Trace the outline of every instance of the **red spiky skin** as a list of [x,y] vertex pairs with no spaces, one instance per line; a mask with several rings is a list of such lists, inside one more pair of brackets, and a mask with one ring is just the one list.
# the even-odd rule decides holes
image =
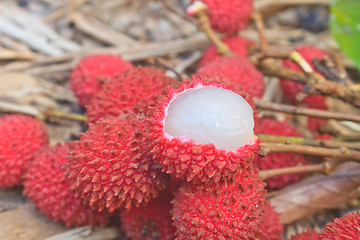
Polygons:
[[355,212],[347,214],[343,217],[334,219],[334,222],[328,223],[325,227],[323,231],[324,232],[319,233],[319,239],[325,240],[338,240],[359,239],[360,233],[360,212],[359,210],[356,214]]
[[225,76],[230,79],[236,90],[239,91],[240,89],[235,86],[240,86],[241,90],[253,97],[261,97],[264,92],[264,87],[263,76],[246,58],[239,56],[235,56],[231,57],[227,56],[223,56],[215,59],[197,70],[197,75],[216,75]]
[[[281,80],[280,83],[281,87],[286,98],[288,99],[290,103],[297,105],[300,103],[295,96],[303,91],[304,85],[300,83],[295,82],[286,80]],[[316,58],[321,59],[328,55],[328,53],[322,50],[312,46],[304,46],[294,49],[299,53],[303,56],[303,57],[310,65],[314,71],[320,74],[322,73],[316,71],[311,61]],[[303,99],[302,102],[306,107],[311,108],[323,110],[328,110],[328,108],[325,101],[326,97],[319,95],[309,95]],[[316,131],[319,127],[321,125],[327,121],[324,119],[310,117],[308,118],[307,127],[312,131]],[[295,63],[289,60],[283,60],[283,67],[302,72],[301,68]]]
[[126,69],[132,68],[133,66],[131,63],[121,58],[121,57],[109,54],[100,54],[96,55],[91,55],[84,58],[78,63],[72,71],[70,75],[70,86],[73,91],[78,99],[81,106],[85,106],[90,103],[91,99],[96,93],[100,91],[102,84],[121,72]]
[[175,239],[175,228],[172,224],[172,221],[170,213],[172,206],[170,202],[173,198],[171,191],[165,190],[159,194],[159,197],[150,201],[146,206],[141,206],[138,208],[133,208],[127,212],[124,211],[120,213],[121,227],[124,232],[125,232],[127,237],[133,240],[171,240]]
[[262,209],[264,204],[266,191],[264,189],[264,183],[258,176],[257,170],[253,170],[251,166],[239,170],[235,177],[224,181],[223,180],[216,184],[206,184],[195,185],[190,182],[186,182],[175,194],[175,198],[172,202],[174,206],[171,212],[174,226],[177,228],[176,232],[177,240],[202,239],[217,239],[221,240],[230,239],[255,239],[257,231],[262,220]]
[[[250,40],[242,37],[236,36],[232,37],[226,38],[222,40],[229,48],[232,52],[232,53],[236,54],[240,56],[247,57],[248,55],[248,47],[251,46],[256,45]],[[211,44],[204,52],[201,59],[200,58],[199,67],[202,67],[216,58],[221,56],[217,51],[215,44]]]
[[45,124],[29,116],[18,114],[12,114],[10,115],[6,115],[0,119],[0,132],[1,136],[0,141],[0,188],[8,188],[22,184],[24,174],[26,170],[26,166],[32,161],[35,154],[42,148],[48,146],[48,139],[47,130]]
[[301,233],[298,233],[294,235],[289,239],[292,240],[316,240],[320,239],[318,237],[318,233],[315,231],[311,230],[310,226],[309,228],[308,226],[307,230]]
[[86,114],[89,120],[89,122],[94,123],[101,118],[108,115],[117,116],[121,111],[125,112],[130,111],[137,113],[148,113],[148,107],[155,105],[159,97],[160,96],[167,93],[168,86],[175,87],[178,82],[174,79],[166,76],[164,70],[147,67],[138,67],[136,68],[128,69],[121,74],[113,78],[108,82],[103,85],[103,89],[98,93],[87,107],[87,111]]
[[206,4],[208,8],[209,15],[211,26],[216,30],[221,32],[230,34],[238,31],[242,29],[246,26],[249,19],[252,13],[253,9],[253,0],[243,0],[239,1],[229,0],[202,0],[202,2]]
[[271,206],[270,202],[265,202],[265,203],[262,210],[264,212],[261,223],[260,222],[259,228],[256,233],[256,239],[261,240],[283,240],[282,235],[284,230],[284,226],[281,224],[280,219],[280,215],[279,213],[275,211],[274,207]]
[[149,128],[146,118],[129,113],[116,117],[109,116],[98,121],[96,125],[90,124],[89,130],[85,133],[81,135],[81,139],[70,145],[69,163],[66,172],[67,176],[70,180],[71,188],[94,209],[102,210],[106,208],[110,213],[119,208],[128,210],[133,206],[138,207],[140,204],[149,202],[149,200],[157,196],[159,191],[163,190],[165,186],[164,183],[165,175],[162,173],[159,165],[154,163],[148,146],[149,140],[143,132],[144,130]]
[[218,182],[223,177],[230,177],[236,173],[241,168],[249,165],[259,149],[260,139],[254,134],[249,143],[232,151],[218,149],[212,144],[198,144],[188,137],[172,138],[165,133],[163,122],[166,116],[167,108],[171,101],[177,96],[186,90],[204,87],[218,87],[236,92],[231,88],[219,83],[206,83],[198,76],[192,83],[181,85],[179,90],[170,89],[169,94],[160,101],[158,107],[155,111],[152,127],[149,133],[152,140],[152,152],[154,155],[154,160],[158,162],[162,167],[163,171],[172,175],[173,177],[195,181],[206,182],[213,181]]
[[76,198],[74,193],[70,189],[70,184],[64,175],[65,172],[63,167],[67,162],[64,156],[68,155],[68,144],[64,145],[59,144],[55,146],[43,149],[37,154],[34,160],[31,164],[25,176],[24,189],[24,194],[29,197],[30,201],[34,203],[39,210],[49,218],[57,222],[59,221],[65,223],[68,227],[73,226],[92,225],[107,224],[110,215],[104,211],[100,213],[99,211],[93,210],[88,206],[83,204],[81,198]]
[[[254,166],[262,170],[268,169],[281,168],[299,165],[308,165],[308,163],[303,155],[299,154],[291,153],[269,153],[266,157],[262,157],[258,156],[253,161]],[[294,127],[288,122],[284,121],[278,121],[269,118],[259,119],[259,128],[261,133],[280,136],[284,136],[303,137],[303,135]],[[301,174],[289,174],[275,177],[265,180],[267,184],[267,188],[270,190],[280,189],[292,183],[299,181],[305,175]]]

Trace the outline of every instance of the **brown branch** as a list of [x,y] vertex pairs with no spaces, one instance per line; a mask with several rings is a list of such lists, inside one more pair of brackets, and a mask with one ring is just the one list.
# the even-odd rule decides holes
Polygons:
[[261,53],[264,55],[266,55],[268,51],[268,42],[265,33],[265,29],[263,19],[261,14],[257,12],[254,12],[251,16],[255,24],[257,31],[258,32],[261,44]]
[[338,149],[334,149],[319,147],[307,146],[295,144],[270,143],[264,142],[260,144],[260,155],[265,156],[270,153],[283,152],[293,152],[308,155],[323,157],[339,158],[357,161],[360,161],[360,151],[352,150],[345,147],[341,147]]
[[360,122],[360,116],[358,115],[349,114],[336,112],[324,111],[325,110],[312,109],[308,108],[296,107],[292,105],[274,103],[266,101],[256,98],[254,98],[254,102],[256,106],[260,109],[276,111],[306,116],[316,117],[321,118],[339,120],[343,120],[356,122]]

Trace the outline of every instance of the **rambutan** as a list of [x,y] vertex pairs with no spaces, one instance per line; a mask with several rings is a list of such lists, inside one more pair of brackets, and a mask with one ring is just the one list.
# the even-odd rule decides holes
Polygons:
[[130,210],[132,206],[138,207],[140,204],[149,202],[153,198],[158,196],[158,192],[165,188],[164,180],[166,175],[161,172],[160,166],[153,161],[153,157],[148,147],[149,140],[143,131],[149,128],[148,122],[144,117],[129,113],[125,114],[123,113],[117,117],[109,116],[98,121],[95,125],[91,124],[88,131],[81,135],[81,139],[75,142],[70,145],[69,164],[67,164],[66,175],[70,179],[71,189],[75,191],[88,204],[94,209],[102,210],[106,208],[110,213],[119,208]]
[[48,139],[47,130],[45,124],[29,116],[18,114],[12,114],[10,115],[6,115],[0,119],[0,131],[1,135],[0,142],[0,188],[9,188],[14,186],[21,185],[26,170],[26,166],[32,161],[35,154],[42,148],[48,146]]
[[74,193],[70,189],[70,182],[65,178],[63,166],[67,161],[64,156],[68,155],[68,144],[62,146],[59,143],[58,145],[40,150],[32,162],[26,174],[24,184],[24,194],[29,197],[30,201],[34,203],[38,209],[50,219],[57,221],[63,222],[68,226],[95,225],[108,223],[109,214],[104,211],[100,213],[99,211],[93,210],[88,206],[83,204],[81,198],[76,198]]
[[187,239],[255,239],[263,217],[261,209],[264,205],[266,191],[264,189],[264,183],[258,176],[257,170],[253,170],[251,166],[240,169],[234,177],[226,180],[222,180],[216,184],[202,184],[196,185],[189,182],[184,183],[175,194],[175,198],[172,202],[174,206],[171,212],[174,225],[177,229],[176,234],[178,240]]
[[91,98],[98,92],[100,91],[102,84],[123,71],[123,70],[128,69],[133,67],[131,63],[121,58],[121,57],[109,54],[98,54],[96,55],[92,55],[85,57],[75,66],[70,75],[70,86],[73,91],[78,99],[81,106],[85,106],[90,103]]
[[270,202],[265,202],[265,203],[262,210],[264,212],[261,223],[260,222],[259,228],[256,232],[256,239],[263,240],[282,240],[282,234],[284,230],[284,226],[281,223],[279,217],[280,219],[280,215],[279,213],[275,211],[274,207],[271,206]]
[[313,231],[309,226],[307,229],[307,230],[301,233],[298,233],[292,236],[291,236],[290,240],[319,240],[317,231]]
[[319,233],[319,239],[328,240],[332,240],[359,239],[360,233],[360,211],[357,211],[357,213],[353,212],[354,213],[349,213],[344,216],[343,217],[334,219],[334,222],[328,223],[325,227],[323,231],[324,232]]
[[164,70],[148,67],[138,67],[129,69],[113,78],[108,82],[104,84],[102,90],[98,93],[87,107],[87,111],[86,114],[89,120],[89,122],[94,123],[101,118],[109,115],[116,116],[121,112],[125,112],[130,111],[136,113],[148,113],[148,108],[155,105],[160,96],[167,93],[168,86],[174,87],[178,84],[176,80],[166,76]]
[[[251,46],[256,45],[250,40],[242,37],[234,36],[235,37],[231,37],[223,39],[222,41],[228,46],[232,53],[236,54],[240,56],[247,57],[248,55],[248,47]],[[201,59],[200,58],[199,67],[202,67],[216,58],[221,56],[217,51],[215,44],[211,44],[204,52]]]
[[[298,165],[307,165],[308,163],[303,155],[294,153],[271,153],[263,158],[259,156],[256,157],[253,162],[255,167],[257,167],[262,170],[268,169],[281,168],[293,166]],[[259,120],[259,129],[260,133],[280,136],[284,136],[303,137],[303,135],[293,126],[289,122],[285,121],[277,121],[273,119],[268,118],[264,118]],[[292,183],[299,181],[304,175],[302,174],[288,174],[274,177],[266,180],[268,190],[280,189]]]
[[179,90],[171,89],[168,95],[162,99],[154,113],[153,125],[149,133],[152,140],[152,151],[155,160],[162,166],[162,170],[178,178],[190,180],[196,179],[206,183],[212,180],[217,182],[222,178],[231,177],[242,167],[249,166],[259,148],[260,139],[254,134],[254,125],[253,110],[248,102],[238,93],[220,83],[205,83],[199,76],[191,84],[183,84]]
[[263,75],[252,65],[250,61],[243,57],[239,56],[235,56],[231,57],[227,56],[223,56],[215,59],[197,70],[196,74],[203,76],[206,75],[215,75],[224,76],[230,79],[231,82],[237,91],[243,91],[253,97],[261,97],[264,92],[264,88]]
[[[252,13],[253,9],[253,0],[243,0],[239,1],[229,0],[204,0],[200,1],[207,5],[211,25],[214,29],[224,33],[232,34],[242,29],[246,26],[249,19]],[[191,9],[188,9],[188,14],[192,16]],[[196,0],[192,0],[193,3]]]
[[173,195],[170,191],[166,190],[159,194],[159,197],[150,201],[146,206],[141,206],[137,208],[132,208],[129,212],[124,211],[120,212],[121,228],[125,232],[126,236],[134,240],[151,240],[155,239],[160,240],[170,240],[175,239],[175,228],[172,224],[172,221],[170,213],[172,206],[170,202],[173,198]]

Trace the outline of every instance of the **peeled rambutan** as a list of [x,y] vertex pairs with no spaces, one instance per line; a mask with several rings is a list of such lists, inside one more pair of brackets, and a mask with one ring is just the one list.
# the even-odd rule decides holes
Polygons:
[[[223,56],[215,59],[197,70],[196,74],[201,75],[217,75],[224,76],[230,79],[231,82],[237,91],[243,91],[253,97],[261,97],[264,92],[264,88],[263,75],[252,65],[250,61],[243,57],[239,56],[235,56],[231,57],[227,56]],[[236,86],[240,86],[240,88]]]
[[343,217],[334,219],[334,222],[328,223],[325,227],[323,231],[324,232],[319,233],[319,239],[325,240],[332,240],[353,239],[359,239],[360,233],[360,211],[356,211],[358,212],[356,214],[355,212],[347,214]]
[[95,225],[108,223],[109,214],[104,211],[100,213],[99,211],[93,210],[88,206],[83,204],[81,198],[76,198],[74,193],[70,189],[70,184],[64,175],[65,171],[63,167],[67,161],[65,157],[68,153],[68,144],[64,145],[58,145],[40,150],[32,162],[26,174],[24,184],[24,194],[29,197],[30,201],[34,203],[38,209],[50,219],[57,221],[63,222],[68,226]]
[[75,191],[77,195],[84,199],[86,203],[94,209],[100,210],[107,209],[110,213],[119,208],[129,210],[132,206],[138,207],[140,204],[149,202],[153,198],[158,196],[158,192],[164,189],[165,174],[161,172],[160,166],[153,161],[153,157],[148,147],[149,140],[143,131],[149,128],[148,123],[144,117],[129,113],[125,114],[123,113],[117,117],[109,116],[98,121],[95,125],[91,124],[88,131],[82,135],[79,141],[74,142],[70,145],[69,162],[66,167],[66,175],[70,179],[71,189]]
[[258,176],[257,170],[253,170],[251,166],[240,169],[234,177],[226,180],[222,180],[216,184],[202,184],[196,185],[189,182],[184,183],[175,194],[175,198],[172,202],[174,206],[171,212],[174,225],[177,229],[176,234],[178,240],[187,239],[256,239],[256,234],[259,228],[263,217],[262,209],[264,204],[266,191],[264,189],[264,183]]
[[[236,54],[240,56],[247,57],[248,55],[248,47],[254,45],[254,43],[250,40],[242,37],[236,36],[232,37],[231,37],[223,39],[222,41],[228,46],[232,53]],[[202,67],[216,58],[221,56],[217,51],[215,44],[211,44],[204,52],[201,59],[200,58],[199,67]]]
[[174,79],[166,76],[164,70],[147,67],[136,67],[125,71],[121,74],[114,77],[108,82],[104,84],[102,90],[98,93],[87,107],[87,111],[86,114],[89,120],[89,122],[94,123],[101,118],[108,115],[117,116],[121,112],[125,112],[129,111],[137,113],[148,113],[148,108],[155,105],[160,96],[167,93],[168,86],[175,87],[178,82]]
[[279,213],[275,211],[274,207],[271,206],[270,202],[265,202],[265,203],[262,210],[264,212],[261,223],[260,222],[259,228],[256,232],[256,239],[263,240],[282,240],[282,234],[284,230],[284,226],[281,224],[280,219],[279,220],[280,215]]
[[25,173],[27,165],[32,161],[35,154],[42,148],[48,146],[48,138],[46,126],[45,124],[29,116],[18,114],[12,114],[10,115],[6,115],[0,119],[0,132],[1,136],[0,141],[0,188],[8,188],[22,184],[23,176]]
[[[211,25],[214,29],[224,33],[228,33],[229,34],[234,33],[242,29],[246,26],[249,19],[252,13],[253,9],[253,0],[243,0],[239,1],[229,0],[202,0],[201,2],[205,3],[208,8],[209,16]],[[188,11],[189,15],[192,15],[192,13]],[[196,0],[192,0],[193,3]]]
[[318,237],[318,233],[315,231],[311,230],[310,226],[309,228],[308,226],[307,230],[301,233],[298,233],[292,236],[291,236],[290,240],[316,240],[320,239]]
[[91,99],[96,93],[100,91],[102,84],[123,71],[123,70],[128,69],[133,67],[131,63],[121,58],[121,57],[109,54],[98,54],[96,55],[91,55],[84,58],[75,66],[70,75],[70,86],[73,91],[78,99],[81,106],[85,106],[90,103]]
[[173,195],[171,191],[165,190],[159,194],[159,197],[151,200],[146,206],[141,206],[137,208],[132,208],[129,212],[124,211],[120,212],[121,228],[125,232],[126,236],[134,240],[151,240],[155,239],[160,240],[170,240],[175,239],[175,228],[172,224],[172,218],[171,220],[170,210],[172,209],[171,200],[173,199]]
[[[262,170],[287,167],[299,165],[307,165],[308,163],[303,155],[294,153],[269,153],[266,157],[262,157],[258,156],[253,161],[255,167],[257,167]],[[303,135],[293,126],[289,122],[285,121],[277,121],[273,119],[267,118],[263,118],[258,121],[260,133],[280,136],[284,136],[303,137]],[[292,183],[299,181],[305,175],[301,174],[290,174],[278,176],[265,180],[267,184],[267,188],[270,190],[280,189]]]
[[154,117],[152,127],[149,132],[152,142],[152,151],[155,160],[162,166],[162,170],[177,178],[191,180],[195,179],[201,182],[218,181],[222,178],[231,177],[242,167],[249,166],[259,148],[260,139],[254,134],[254,125],[253,110],[248,102],[239,94],[230,88],[218,83],[206,83],[198,76],[191,84],[183,84],[179,90],[171,89],[168,95],[161,100],[154,112]]

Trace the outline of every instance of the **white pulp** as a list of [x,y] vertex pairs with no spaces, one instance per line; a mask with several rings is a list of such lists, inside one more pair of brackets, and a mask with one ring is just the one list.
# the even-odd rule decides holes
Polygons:
[[254,122],[253,115],[253,111],[251,107],[244,98],[232,91],[220,88],[212,87],[203,87],[195,89],[189,90],[179,95],[169,104],[164,122],[165,133],[172,137],[177,137],[186,136],[198,143],[206,144],[207,143],[213,143],[218,149],[222,149],[230,151],[237,149],[239,147],[247,144],[253,136]]

